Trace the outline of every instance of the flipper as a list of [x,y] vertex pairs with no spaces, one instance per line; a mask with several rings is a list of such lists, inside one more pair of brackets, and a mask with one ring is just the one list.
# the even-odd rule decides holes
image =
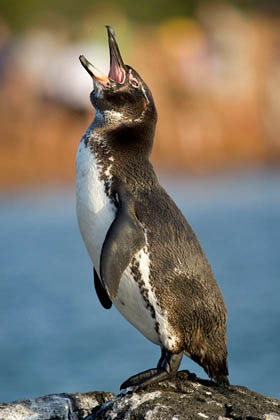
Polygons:
[[123,185],[119,185],[114,188],[113,192],[116,198],[118,205],[116,216],[108,231],[102,248],[100,260],[100,270],[101,280],[111,300],[116,297],[118,292],[119,284],[122,274],[129,264],[134,255],[145,245],[145,238],[142,226],[136,216],[134,201],[127,189]]
[[112,303],[106,291],[103,286],[95,269],[93,267],[94,275],[94,284],[97,296],[98,296],[100,302],[105,309],[109,309],[112,307]]

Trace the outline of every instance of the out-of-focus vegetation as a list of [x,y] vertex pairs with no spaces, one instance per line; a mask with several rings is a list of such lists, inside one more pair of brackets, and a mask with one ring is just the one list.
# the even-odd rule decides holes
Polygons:
[[278,163],[280,159],[280,23],[279,5],[277,1],[255,2],[251,1],[213,2],[180,1],[142,2],[135,3],[122,0],[108,2],[88,0],[10,1],[2,0],[0,4],[0,187],[56,181],[72,181],[74,177],[74,165],[76,149],[83,132],[92,119],[93,112],[88,99],[92,84],[88,75],[79,64],[78,57],[82,52],[99,68],[108,71],[108,49],[104,24],[109,24],[115,28],[121,51],[126,62],[136,68],[151,88],[157,105],[159,116],[156,141],[152,158],[157,165],[168,169],[188,171],[194,173],[226,169],[230,167]]
[[[187,16],[196,17],[197,8],[206,4],[206,1],[188,0],[163,0],[157,1],[143,0],[140,2],[133,2],[130,0],[79,0],[79,2],[72,0],[48,0],[47,2],[42,0],[1,0],[1,12],[2,16],[9,24],[12,29],[16,31],[20,31],[25,30],[32,25],[42,22],[49,22],[63,20],[64,22],[68,21],[72,25],[79,27],[81,21],[86,19],[89,14],[98,12],[100,9],[115,10],[117,9],[131,20],[140,23],[157,23],[174,17],[183,16]],[[278,0],[227,0],[216,2],[215,0],[210,2],[214,8],[223,5],[232,5],[244,11],[249,11],[256,10],[273,14],[280,12],[280,5]],[[69,33],[73,29],[69,29]]]

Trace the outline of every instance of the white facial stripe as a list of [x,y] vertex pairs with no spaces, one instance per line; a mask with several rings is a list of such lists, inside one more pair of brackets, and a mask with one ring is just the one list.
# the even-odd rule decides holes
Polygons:
[[146,99],[149,104],[149,100],[146,94],[146,92],[142,84],[142,89],[141,87],[142,92]]

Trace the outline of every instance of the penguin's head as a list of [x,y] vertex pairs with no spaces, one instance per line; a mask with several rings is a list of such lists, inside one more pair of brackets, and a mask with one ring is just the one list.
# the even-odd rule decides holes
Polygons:
[[110,54],[110,68],[108,76],[103,74],[82,55],[79,58],[81,63],[93,79],[94,88],[90,95],[91,101],[96,110],[102,114],[106,120],[116,125],[124,124],[127,122],[135,123],[144,121],[149,118],[156,121],[156,111],[152,95],[148,87],[137,72],[131,67],[124,64],[115,37],[113,29],[107,25],[108,38]]

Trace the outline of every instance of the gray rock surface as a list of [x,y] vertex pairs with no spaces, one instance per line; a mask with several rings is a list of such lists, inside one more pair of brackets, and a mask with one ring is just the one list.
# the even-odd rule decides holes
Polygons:
[[224,420],[228,419],[245,420],[280,420],[280,401],[266,397],[240,386],[220,387],[209,381],[199,379],[185,371],[180,371],[174,380],[152,385],[141,391],[133,393],[131,389],[122,392],[117,396],[108,392],[95,392],[83,394],[65,394],[51,395],[31,400],[17,401],[13,403],[0,405],[0,420],[94,420],[98,419],[115,420],[145,420],[168,420],[195,419]]
[[43,397],[27,400],[21,400],[8,404],[4,403],[0,404],[0,420],[78,420],[83,419],[89,415],[96,406],[100,406],[113,398],[115,394],[108,392],[89,392],[91,393],[64,394],[48,395]]

